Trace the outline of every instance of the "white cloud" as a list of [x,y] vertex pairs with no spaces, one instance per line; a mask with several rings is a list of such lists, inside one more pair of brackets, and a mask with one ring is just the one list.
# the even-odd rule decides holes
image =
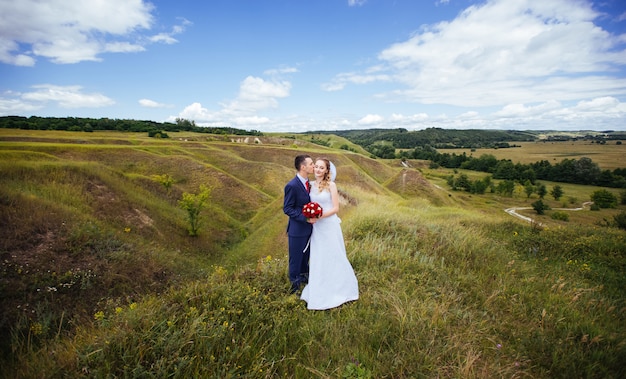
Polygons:
[[359,120],[358,123],[360,125],[373,125],[381,123],[384,119],[382,116],[374,114],[368,114]]
[[381,69],[376,68],[376,70],[369,69],[366,73],[362,74],[351,72],[338,74],[331,82],[322,84],[321,87],[324,90],[329,92],[342,90],[349,84],[365,84],[377,82],[383,82],[390,81],[391,77],[387,74],[373,74],[369,72],[378,71]]
[[366,0],[348,0],[348,5],[351,6],[360,6],[366,3],[368,1]]
[[148,38],[150,42],[157,43],[173,44],[179,41],[173,36],[184,32],[187,26],[191,25],[193,23],[183,18],[181,18],[181,25],[174,25],[171,32],[166,32],[157,34]]
[[197,102],[186,107],[179,115],[179,117],[193,120],[200,124],[220,122],[227,124],[234,124],[243,126],[252,125],[265,124],[269,123],[270,119],[256,113],[278,107],[278,99],[284,98],[290,96],[291,83],[287,81],[271,80],[267,80],[258,77],[248,76],[242,81],[237,98],[229,102],[221,104],[221,109],[217,111],[211,111]]
[[83,61],[100,61],[99,55],[104,52],[134,52],[144,50],[147,43],[154,42],[174,43],[172,35],[182,32],[189,23],[185,20],[170,33],[163,33],[151,38],[140,35],[150,29],[154,21],[152,15],[153,7],[151,3],[141,0],[77,1],[55,0],[40,1],[36,0],[0,1],[0,62],[23,66],[34,66],[37,57],[49,58],[53,63],[75,63]]
[[[182,118],[192,120],[203,122],[210,122],[219,121],[219,119],[215,113],[210,111],[202,106],[201,104],[196,102],[184,108],[182,112],[178,115]],[[169,118],[172,119],[172,117]]]
[[141,99],[138,101],[141,106],[149,108],[163,108],[170,107],[170,105],[161,103],[148,99]]
[[276,108],[278,107],[278,99],[288,97],[291,89],[291,83],[287,81],[269,81],[258,77],[248,76],[240,85],[238,97],[228,103],[222,105],[221,113],[227,114],[232,116],[249,115],[259,111]]
[[42,108],[42,105],[33,104],[28,102],[25,102],[19,99],[10,99],[0,98],[0,115],[4,116],[9,115],[17,115],[22,113],[35,111]]
[[60,107],[68,109],[81,108],[96,108],[110,106],[116,103],[113,100],[99,93],[84,93],[82,87],[78,86],[61,86],[46,84],[32,86],[33,91],[23,93],[5,92],[0,99],[0,115],[16,115],[33,112],[42,109],[50,103],[54,103]]
[[490,0],[470,7],[453,20],[424,26],[406,41],[393,44],[380,52],[375,74],[352,72],[338,74],[332,81],[321,86],[325,91],[340,91],[348,85],[363,84],[384,81],[399,84],[404,87],[376,97],[390,101],[477,107],[500,106],[516,103],[532,103],[554,101],[572,101],[597,97],[626,95],[626,79],[618,76],[617,69],[626,66],[626,51],[623,46],[625,37],[613,35],[592,23],[602,16],[593,10],[588,2],[564,0]]
[[269,69],[265,71],[264,72],[265,75],[271,76],[275,76],[284,74],[288,74],[295,73],[299,72],[297,68],[285,66],[286,67],[281,67],[277,69]]
[[393,122],[401,123],[422,122],[428,120],[429,118],[428,114],[424,113],[415,114],[413,115],[405,116],[401,114],[395,114],[395,113],[391,115],[390,120]]
[[236,125],[243,126],[259,125],[266,124],[270,122],[270,119],[266,117],[254,116],[250,116],[248,117],[236,117],[232,120]]
[[134,44],[126,42],[115,42],[111,43],[106,43],[102,51],[115,53],[134,52],[138,52],[145,51],[145,49],[142,45]]
[[524,117],[535,116],[543,114],[557,110],[562,109],[562,105],[560,102],[553,100],[547,102],[533,106],[527,106],[523,104],[509,104],[505,106],[499,111],[495,112],[495,116],[500,117],[512,117],[510,118],[519,117]]
[[21,94],[21,99],[28,102],[44,104],[50,102],[56,103],[63,108],[83,108],[81,107],[94,108],[103,107],[113,105],[115,102],[111,99],[101,94],[95,93],[82,93],[82,86],[61,86],[46,84],[41,85],[36,85],[32,87],[35,91]]

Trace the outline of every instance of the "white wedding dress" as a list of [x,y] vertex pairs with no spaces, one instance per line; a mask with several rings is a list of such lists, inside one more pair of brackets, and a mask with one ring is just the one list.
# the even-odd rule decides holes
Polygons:
[[[321,310],[333,308],[350,301],[357,300],[359,296],[357,279],[347,256],[339,218],[336,214],[326,218],[321,219],[314,223],[310,243],[309,280],[302,292],[301,299],[307,301],[307,308],[313,310]],[[310,192],[311,201],[319,203],[323,209],[332,209],[332,203],[330,191],[326,190],[320,193],[314,182]]]

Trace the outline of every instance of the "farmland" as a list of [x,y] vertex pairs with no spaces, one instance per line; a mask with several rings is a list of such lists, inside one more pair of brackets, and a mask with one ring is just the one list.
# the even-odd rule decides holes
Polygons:
[[616,141],[611,141],[604,144],[594,143],[584,140],[577,141],[558,141],[514,142],[510,143],[521,147],[493,149],[480,148],[474,149],[439,149],[438,152],[445,153],[466,154],[469,156],[479,157],[484,154],[489,154],[495,156],[498,160],[505,159],[509,159],[516,163],[528,164],[544,160],[546,160],[553,164],[561,161],[564,159],[579,159],[582,157],[587,157],[591,159],[603,170],[613,170],[617,168],[626,168],[626,143],[617,145]]

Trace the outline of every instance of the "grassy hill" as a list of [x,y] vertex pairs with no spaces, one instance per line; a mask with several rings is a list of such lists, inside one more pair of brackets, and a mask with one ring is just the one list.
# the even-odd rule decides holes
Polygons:
[[[219,136],[186,132],[172,133],[168,139],[148,138],[145,133],[31,131],[0,129],[0,225],[2,229],[0,285],[2,377],[344,377],[351,378],[408,377],[621,377],[626,356],[626,268],[624,231],[599,224],[616,210],[605,210],[569,223],[542,219],[543,227],[512,218],[502,209],[529,203],[525,196],[507,198],[461,194],[445,189],[445,172],[427,169],[427,165],[418,161],[378,160],[339,147],[347,143],[340,137],[329,137],[329,148],[310,141],[312,136]],[[342,195],[341,218],[348,254],[359,280],[360,300],[329,311],[308,312],[303,302],[287,293],[287,243],[284,231],[287,220],[282,211],[282,187],[294,174],[293,157],[301,152],[330,158],[338,168],[337,183]],[[211,189],[198,237],[188,236],[186,214],[177,204],[184,194],[197,194],[203,184]],[[566,186],[566,191],[585,201],[592,189]]]

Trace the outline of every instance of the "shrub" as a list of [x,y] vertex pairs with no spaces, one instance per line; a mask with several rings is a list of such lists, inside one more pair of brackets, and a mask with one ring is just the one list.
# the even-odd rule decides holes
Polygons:
[[615,208],[617,205],[617,197],[611,192],[605,189],[601,189],[603,190],[598,190],[593,192],[591,196],[591,200],[600,208]]
[[205,204],[210,195],[211,189],[201,184],[200,188],[200,192],[197,194],[183,193],[183,197],[179,202],[179,207],[187,212],[187,218],[189,223],[188,230],[190,236],[197,236],[200,223],[200,213],[205,206]]
[[626,211],[622,211],[617,215],[614,216],[613,215],[616,226],[621,229],[626,229]]
[[153,175],[153,178],[164,186],[168,193],[171,191],[171,188],[174,182],[174,179],[168,174],[164,174],[160,175]]
[[555,220],[565,221],[569,221],[569,216],[568,214],[564,212],[557,211],[553,213],[552,212],[551,218]]

